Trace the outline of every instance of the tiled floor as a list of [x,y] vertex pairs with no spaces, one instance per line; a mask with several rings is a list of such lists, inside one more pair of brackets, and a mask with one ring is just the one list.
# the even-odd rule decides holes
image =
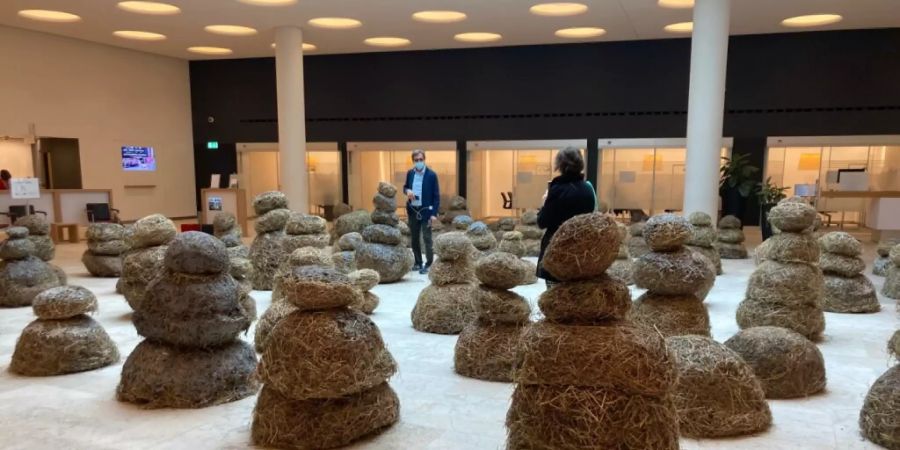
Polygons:
[[[6,371],[18,334],[33,317],[30,308],[0,310],[0,449],[234,449],[250,447],[249,428],[255,398],[201,410],[142,410],[114,399],[122,364],[91,372],[50,378],[21,378]],[[455,375],[452,369],[454,337],[418,333],[410,327],[409,315],[419,291],[427,285],[426,278],[416,275],[399,284],[378,286],[375,291],[383,300],[374,317],[401,369],[392,382],[403,404],[401,422],[378,437],[353,447],[361,449],[503,449],[505,438],[504,418],[512,388],[510,384],[482,382]],[[856,449],[877,448],[859,437],[857,416],[868,386],[890,366],[884,344],[899,324],[895,301],[882,298],[883,311],[869,315],[827,315],[826,339],[820,344],[827,364],[828,388],[826,393],[802,400],[771,401],[775,423],[769,432],[753,437],[724,440],[682,441],[683,449]],[[60,245],[56,262],[71,275],[70,283],[86,286],[99,296],[101,308],[95,317],[103,324],[119,346],[124,358],[140,340],[129,319],[129,308],[122,297],[114,293],[114,280],[87,278],[79,261],[84,245]],[[754,266],[750,260],[727,261],[707,301],[715,339],[724,341],[738,330],[733,316]],[[534,285],[516,289],[534,303],[543,286]],[[269,306],[269,293],[255,292],[260,313]],[[874,247],[867,243],[865,259],[871,263]],[[879,289],[884,279],[872,277]],[[252,340],[253,330],[242,338]]]

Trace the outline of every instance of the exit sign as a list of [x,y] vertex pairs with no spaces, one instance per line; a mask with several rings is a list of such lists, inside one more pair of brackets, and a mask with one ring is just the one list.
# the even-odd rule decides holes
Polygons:
[[207,149],[217,149],[219,148],[219,144],[218,141],[208,141],[207,144]]

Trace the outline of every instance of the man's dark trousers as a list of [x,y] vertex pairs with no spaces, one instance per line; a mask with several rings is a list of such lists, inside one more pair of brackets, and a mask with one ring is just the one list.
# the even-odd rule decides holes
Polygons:
[[429,265],[433,262],[433,251],[432,230],[430,222],[430,215],[427,215],[427,211],[423,211],[422,217],[429,217],[421,221],[415,213],[416,207],[411,207],[414,211],[410,215],[408,224],[410,229],[411,244],[415,260],[415,264],[422,266],[423,261],[422,258],[421,241],[424,241],[426,256],[426,264]]

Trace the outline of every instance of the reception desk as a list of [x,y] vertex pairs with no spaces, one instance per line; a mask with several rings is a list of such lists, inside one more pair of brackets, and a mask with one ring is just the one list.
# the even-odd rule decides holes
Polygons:
[[248,234],[247,221],[247,210],[246,193],[244,189],[224,189],[209,188],[201,190],[201,212],[200,223],[207,225],[212,224],[216,215],[221,212],[228,212],[234,215],[245,236]]

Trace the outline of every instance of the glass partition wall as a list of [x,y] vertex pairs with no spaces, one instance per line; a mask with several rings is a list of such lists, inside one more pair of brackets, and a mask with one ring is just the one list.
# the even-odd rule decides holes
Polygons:
[[559,149],[569,146],[580,148],[584,156],[586,140],[557,140],[555,141],[474,141],[468,143],[467,162],[467,200],[470,213],[477,219],[517,216],[526,210],[540,208],[548,183],[555,177],[553,163]]
[[[348,143],[349,170],[348,175],[350,205],[355,209],[373,210],[372,200],[377,191],[379,181],[389,181],[400,191],[405,182],[406,174],[412,168],[411,151],[419,148],[426,152],[426,165],[437,173],[440,187],[442,209],[446,208],[450,198],[457,195],[457,155],[455,142],[361,142],[359,143]],[[405,201],[398,196],[398,215],[406,216]]]

